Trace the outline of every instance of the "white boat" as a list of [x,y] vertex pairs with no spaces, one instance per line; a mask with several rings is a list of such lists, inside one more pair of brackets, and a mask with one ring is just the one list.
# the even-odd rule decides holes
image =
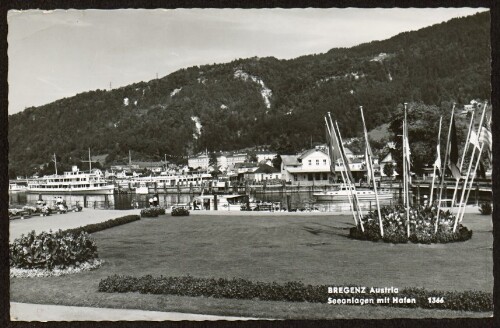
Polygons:
[[[242,206],[247,204],[249,200],[248,195],[217,195],[217,211],[242,211]],[[215,210],[215,195],[202,195],[194,198],[192,204],[193,210]]]
[[28,190],[26,185],[22,185],[15,183],[9,183],[9,192],[20,192]]
[[[314,193],[313,194],[317,201],[347,201],[351,195],[351,193],[355,193],[359,201],[375,201],[376,199],[374,191],[369,189],[356,189],[352,186],[350,191],[349,187],[345,185],[341,185],[337,190],[328,191],[324,192]],[[389,200],[393,198],[393,194],[391,190],[383,189],[381,190],[377,190],[378,200]]]
[[106,182],[100,170],[94,170],[90,173],[80,172],[76,166],[73,166],[71,172],[66,172],[62,175],[50,175],[28,181],[27,193],[54,194],[89,194],[112,195],[114,191],[114,185]]

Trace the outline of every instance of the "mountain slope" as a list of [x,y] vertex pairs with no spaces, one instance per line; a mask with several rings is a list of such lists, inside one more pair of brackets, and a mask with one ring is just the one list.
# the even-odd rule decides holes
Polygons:
[[228,150],[266,144],[283,153],[307,146],[311,140],[320,141],[324,138],[323,116],[329,111],[338,122],[345,137],[356,136],[361,130],[358,105],[364,105],[368,130],[388,122],[395,107],[403,102],[421,102],[438,106],[448,102],[467,103],[472,99],[490,99],[490,53],[489,12],[472,16],[460,18],[413,32],[405,32],[387,40],[367,43],[351,48],[333,49],[324,54],[310,55],[288,60],[279,60],[273,57],[241,59],[228,63],[182,69],[162,78],[133,84],[119,89],[90,91],[43,106],[31,108],[9,117],[10,167],[20,175],[32,172],[31,165],[50,162],[50,154],[56,152],[64,163],[77,163],[89,146],[94,154],[110,154],[109,161],[126,157],[131,149],[135,158],[160,159],[166,154],[170,160],[180,160],[181,156],[201,150]]

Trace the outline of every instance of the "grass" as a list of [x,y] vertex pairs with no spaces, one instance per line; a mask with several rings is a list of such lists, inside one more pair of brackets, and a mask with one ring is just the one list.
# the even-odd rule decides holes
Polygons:
[[468,242],[433,245],[420,245],[410,244],[396,245],[347,239],[348,229],[353,226],[351,216],[250,216],[221,216],[195,215],[187,217],[161,216],[157,218],[147,218],[121,226],[92,234],[96,240],[100,258],[106,261],[102,267],[96,271],[69,276],[29,279],[11,279],[11,301],[38,303],[142,309],[228,315],[252,316],[278,318],[339,318],[436,317],[480,316],[489,315],[449,311],[337,305],[256,301],[252,300],[224,300],[201,297],[197,298],[165,295],[111,294],[96,292],[100,280],[112,274],[167,276],[222,277],[229,278],[238,277],[254,281],[281,282],[301,280],[304,284],[341,286],[345,284],[357,284],[365,286],[423,287],[429,290],[479,290],[491,292],[493,288],[492,237],[491,218],[470,213],[463,222],[475,232]]

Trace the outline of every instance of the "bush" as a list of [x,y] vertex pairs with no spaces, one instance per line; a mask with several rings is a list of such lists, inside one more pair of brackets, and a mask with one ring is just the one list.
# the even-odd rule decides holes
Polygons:
[[491,215],[492,213],[492,207],[490,202],[484,202],[480,204],[480,208],[479,210],[482,215]]
[[158,217],[159,215],[163,215],[165,214],[165,210],[164,208],[154,207],[149,207],[151,208],[146,208],[141,210],[140,215],[141,213],[141,217]]
[[77,266],[84,262],[94,259],[98,257],[96,244],[87,233],[82,231],[78,234],[60,231],[54,233],[50,232],[43,232],[37,236],[34,231],[26,235],[23,235],[19,238],[15,239],[13,243],[9,244],[9,261],[11,267],[30,269],[35,268],[47,269],[52,270],[55,266],[63,268],[73,265]]
[[171,213],[172,216],[189,216],[189,210],[186,209],[181,207],[176,207],[178,208],[174,208]]
[[431,243],[445,243],[462,241],[466,241],[472,237],[472,231],[460,224],[457,225],[457,230],[453,233],[453,227],[455,219],[454,215],[448,211],[440,211],[439,223],[437,233],[435,233],[435,226],[437,215],[437,207],[431,207],[417,206],[410,208],[409,212],[410,218],[410,235],[408,238],[407,228],[408,222],[406,209],[400,205],[395,206],[385,206],[380,209],[384,233],[383,237],[381,236],[379,223],[378,212],[374,211],[367,214],[362,218],[364,233],[359,225],[350,229],[349,236],[354,239],[375,241],[382,240],[389,243],[406,243],[410,241],[414,243],[430,244]]
[[[190,276],[178,277],[165,277],[161,276],[156,278],[149,275],[138,278],[134,277],[113,275],[101,280],[98,288],[99,292],[114,293],[139,292],[143,294],[156,294],[189,296],[196,297],[201,296],[219,298],[242,299],[255,299],[273,301],[324,303],[328,297],[328,286],[322,285],[305,285],[301,282],[287,282],[283,284],[276,283],[254,282],[243,279],[203,278],[195,278]],[[390,293],[385,296],[416,298],[416,303],[387,303],[379,304],[375,302],[372,306],[392,306],[397,307],[445,309],[464,311],[493,311],[493,297],[492,293],[476,291],[455,292],[430,291],[420,288],[405,288],[396,293]],[[443,297],[446,301],[442,303],[432,303],[428,302],[428,297]],[[351,293],[342,293],[341,298],[359,297],[359,294]],[[376,298],[381,295],[368,293],[362,296]]]
[[100,231],[120,225],[121,225],[135,221],[140,220],[140,215],[127,215],[129,216],[120,217],[115,219],[111,219],[100,223],[92,224],[76,228],[70,229],[65,230],[64,232],[79,235],[82,231],[90,234],[96,232]]

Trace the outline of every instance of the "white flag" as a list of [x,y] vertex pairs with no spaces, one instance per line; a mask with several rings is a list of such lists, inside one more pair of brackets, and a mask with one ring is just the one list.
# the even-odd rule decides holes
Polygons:
[[476,148],[480,149],[479,143],[479,139],[476,133],[474,132],[476,131],[471,131],[470,138],[470,143],[476,147]]
[[441,164],[440,150],[440,146],[438,143],[437,148],[437,157],[435,162],[434,165],[439,171],[441,175],[441,168],[442,162]]

